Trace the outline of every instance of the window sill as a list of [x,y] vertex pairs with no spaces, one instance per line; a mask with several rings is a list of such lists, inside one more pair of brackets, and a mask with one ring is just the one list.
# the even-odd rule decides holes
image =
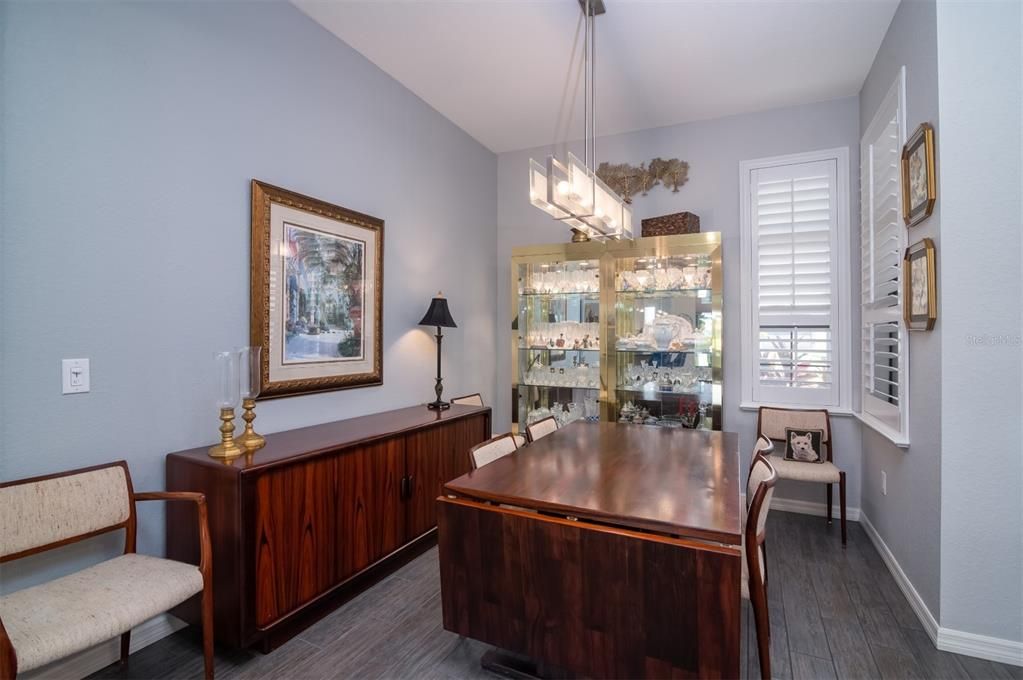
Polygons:
[[841,407],[831,407],[809,404],[805,405],[795,404],[780,404],[749,402],[741,402],[738,408],[743,411],[757,411],[761,406],[765,407],[787,409],[819,410],[826,408],[830,415],[840,417],[855,417],[858,415],[849,408]]
[[908,437],[902,433],[893,429],[889,426],[867,413],[856,413],[855,416],[864,424],[888,440],[897,447],[903,449],[908,449],[910,446],[910,441]]

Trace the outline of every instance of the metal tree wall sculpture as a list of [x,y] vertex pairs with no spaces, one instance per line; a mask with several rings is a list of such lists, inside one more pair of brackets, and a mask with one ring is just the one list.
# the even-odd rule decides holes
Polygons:
[[653,188],[659,184],[677,193],[688,180],[689,163],[676,158],[666,160],[658,157],[648,163],[641,163],[638,167],[625,163],[619,164],[601,163],[597,170],[597,176],[622,197],[626,203],[632,204],[632,197],[638,193],[645,196]]

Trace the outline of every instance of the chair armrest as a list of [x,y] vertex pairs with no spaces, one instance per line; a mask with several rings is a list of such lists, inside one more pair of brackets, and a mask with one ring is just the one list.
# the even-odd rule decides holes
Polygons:
[[211,577],[212,561],[212,553],[205,497],[204,493],[194,492],[174,491],[176,492],[142,492],[133,494],[135,502],[156,500],[169,501],[188,501],[195,502],[198,507],[198,522],[200,546],[200,560],[199,569],[205,581],[209,581]]
[[185,500],[205,503],[205,498],[204,494],[196,492],[141,492],[133,494],[136,501],[161,500],[169,501],[178,500]]

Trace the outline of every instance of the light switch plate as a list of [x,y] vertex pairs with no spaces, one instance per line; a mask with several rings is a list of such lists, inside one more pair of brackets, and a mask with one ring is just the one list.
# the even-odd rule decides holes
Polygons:
[[78,359],[66,359],[62,360],[62,384],[63,394],[72,394],[89,392],[90,388],[89,358],[80,358]]

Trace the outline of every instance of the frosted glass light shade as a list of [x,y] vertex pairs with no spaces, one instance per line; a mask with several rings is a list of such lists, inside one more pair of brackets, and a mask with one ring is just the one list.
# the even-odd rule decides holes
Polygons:
[[543,210],[556,219],[561,219],[567,216],[566,212],[551,204],[547,199],[549,190],[547,173],[542,165],[533,159],[530,159],[529,177],[530,197],[531,204]]

